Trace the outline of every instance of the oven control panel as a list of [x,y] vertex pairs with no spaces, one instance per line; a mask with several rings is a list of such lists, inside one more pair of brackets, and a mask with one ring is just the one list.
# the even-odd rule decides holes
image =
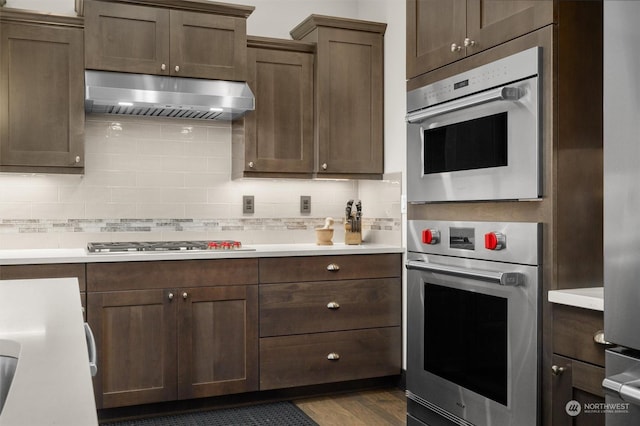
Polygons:
[[520,261],[524,263],[536,264],[541,257],[538,251],[541,229],[541,225],[537,223],[505,222],[458,222],[410,220],[408,229],[409,233],[408,250],[412,252],[501,261],[511,261],[515,262],[519,259],[529,259]]

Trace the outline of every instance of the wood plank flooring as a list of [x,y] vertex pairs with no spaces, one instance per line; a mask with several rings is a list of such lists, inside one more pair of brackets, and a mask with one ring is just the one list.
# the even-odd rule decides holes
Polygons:
[[296,400],[296,405],[321,426],[385,426],[406,425],[406,400],[404,391],[397,388],[380,389],[363,391],[335,395]]

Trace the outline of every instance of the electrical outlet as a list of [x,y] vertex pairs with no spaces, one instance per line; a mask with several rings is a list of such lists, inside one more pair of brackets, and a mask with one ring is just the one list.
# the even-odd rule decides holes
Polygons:
[[310,214],[311,212],[311,196],[300,196],[300,213],[305,214]]
[[254,212],[254,196],[250,195],[246,195],[244,196],[243,197],[243,214],[253,214]]

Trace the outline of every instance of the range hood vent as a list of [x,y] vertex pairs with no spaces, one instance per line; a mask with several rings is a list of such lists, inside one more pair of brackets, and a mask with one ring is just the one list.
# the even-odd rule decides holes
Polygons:
[[87,70],[85,74],[85,112],[90,113],[132,115],[141,116],[184,118],[214,120],[232,120],[255,108],[254,96],[248,85],[243,82],[198,79]]

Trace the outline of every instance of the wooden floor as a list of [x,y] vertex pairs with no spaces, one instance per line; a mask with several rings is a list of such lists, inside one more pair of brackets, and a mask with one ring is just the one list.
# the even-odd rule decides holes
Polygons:
[[371,390],[321,397],[297,400],[295,402],[304,412],[321,426],[378,426],[406,425],[406,400],[404,391],[397,388],[390,388],[386,389]]

